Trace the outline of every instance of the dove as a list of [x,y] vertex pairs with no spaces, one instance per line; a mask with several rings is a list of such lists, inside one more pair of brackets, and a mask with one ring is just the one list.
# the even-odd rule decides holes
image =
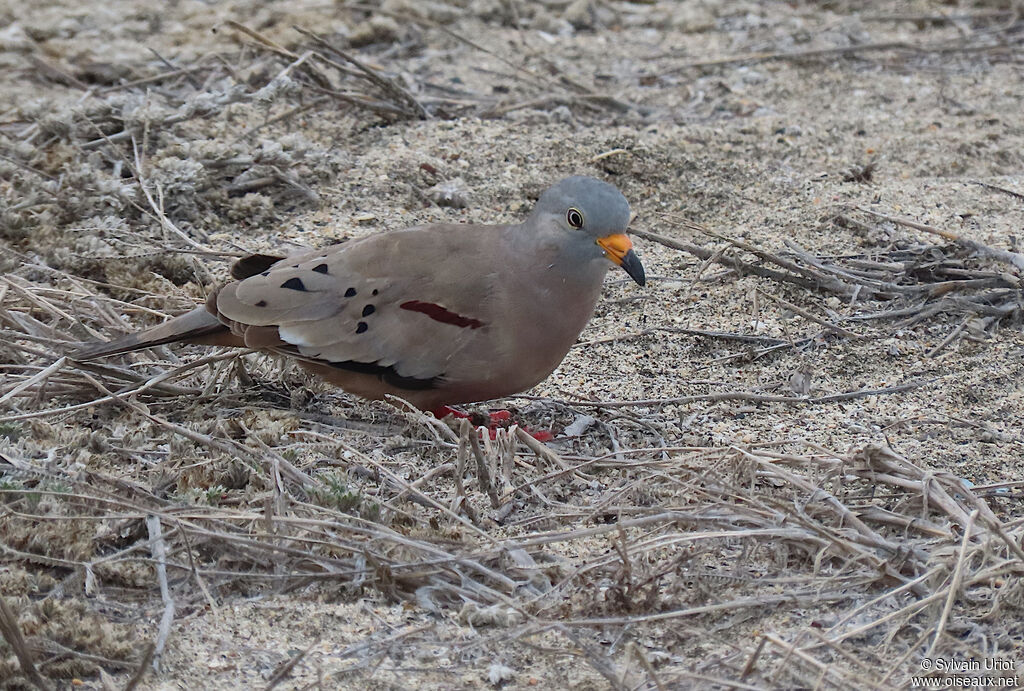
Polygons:
[[645,270],[626,233],[631,207],[617,187],[593,178],[573,175],[544,190],[529,216],[516,225],[432,224],[376,234],[334,246],[283,256],[256,254],[239,259],[231,269],[232,280],[211,293],[205,305],[153,327],[109,342],[86,344],[71,355],[74,360],[84,361],[176,342],[245,348],[293,357],[307,370],[349,393],[371,400],[395,395],[425,410],[444,411],[453,405],[486,401],[526,391],[548,377],[560,364],[595,311],[607,271],[618,265],[641,287],[645,284]]

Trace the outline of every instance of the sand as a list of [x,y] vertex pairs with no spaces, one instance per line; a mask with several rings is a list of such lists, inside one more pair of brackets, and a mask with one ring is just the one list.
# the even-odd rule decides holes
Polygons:
[[[1020,265],[985,251],[1019,252],[1024,219],[1021,20],[1008,3],[932,2],[830,3],[526,1],[385,2],[378,11],[347,2],[0,2],[0,455],[0,587],[44,676],[90,688],[123,688],[157,634],[166,603],[145,515],[158,515],[169,553],[168,590],[175,609],[158,660],[136,688],[413,688],[892,688],[928,671],[926,660],[1022,660],[1021,559],[993,529],[1021,547],[1024,349]],[[520,443],[485,447],[501,500],[492,506],[463,436],[394,405],[359,401],[274,358],[173,347],[117,359],[102,370],[66,361],[40,376],[76,343],[149,325],[198,303],[241,254],[321,245],[426,222],[508,222],[524,216],[543,187],[568,174],[589,174],[615,183],[631,202],[648,286],[612,271],[595,316],[557,372],[527,395],[472,408],[512,408],[519,423],[560,433],[545,460]],[[9,642],[0,641],[0,688],[31,688]],[[728,257],[810,280],[809,284],[731,269]],[[164,384],[83,406],[168,371]],[[657,236],[706,248],[710,261],[649,238]],[[869,297],[870,280],[901,286],[899,294]],[[836,277],[865,289],[848,296],[820,279]],[[361,81],[345,54],[388,81]],[[795,253],[801,249],[835,271],[811,267]],[[807,273],[788,271],[770,258],[794,261]],[[924,575],[921,588],[884,595]],[[295,28],[315,31],[334,52]]]

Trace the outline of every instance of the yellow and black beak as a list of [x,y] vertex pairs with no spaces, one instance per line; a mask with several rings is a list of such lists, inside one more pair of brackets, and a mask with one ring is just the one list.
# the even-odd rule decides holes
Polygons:
[[633,249],[632,242],[626,234],[619,233],[597,239],[597,244],[602,247],[610,261],[623,268],[630,277],[640,286],[644,286],[646,280],[644,268],[637,254]]

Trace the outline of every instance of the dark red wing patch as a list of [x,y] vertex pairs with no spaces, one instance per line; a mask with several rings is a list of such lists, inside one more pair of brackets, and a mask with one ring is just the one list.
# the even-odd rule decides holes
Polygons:
[[476,319],[466,317],[450,311],[443,307],[437,304],[419,301],[408,301],[400,305],[401,309],[422,313],[437,321],[463,328],[467,327],[474,329],[484,326],[484,323]]

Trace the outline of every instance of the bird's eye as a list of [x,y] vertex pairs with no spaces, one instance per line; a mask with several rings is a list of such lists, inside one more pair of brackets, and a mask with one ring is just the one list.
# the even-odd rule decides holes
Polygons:
[[582,212],[575,208],[570,208],[567,212],[566,220],[570,226],[577,229],[582,228],[584,224],[584,220]]

